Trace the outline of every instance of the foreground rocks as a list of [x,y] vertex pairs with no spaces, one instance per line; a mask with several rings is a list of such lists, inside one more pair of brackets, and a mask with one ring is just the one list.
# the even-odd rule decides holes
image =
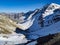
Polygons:
[[46,36],[38,38],[39,39],[29,41],[28,43],[24,44],[25,45],[33,44],[36,45],[60,45],[60,33],[55,33],[57,34],[50,34]]
[[42,37],[38,38],[37,40],[37,44],[35,45],[60,45],[60,33],[56,34],[54,34]]

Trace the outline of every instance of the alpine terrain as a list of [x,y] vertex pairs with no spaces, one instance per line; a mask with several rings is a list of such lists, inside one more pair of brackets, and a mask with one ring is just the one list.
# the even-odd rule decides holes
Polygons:
[[[13,13],[9,14],[3,13],[0,14],[0,45],[7,45],[5,44],[10,45],[15,45],[16,44],[21,45],[19,44],[24,45],[55,45],[55,42],[56,42],[60,41],[60,5],[59,4],[51,3],[52,4],[48,4],[44,6],[43,7],[43,8],[33,10],[35,11],[30,11],[26,13],[19,13],[15,14]],[[57,42],[56,44],[57,45]]]

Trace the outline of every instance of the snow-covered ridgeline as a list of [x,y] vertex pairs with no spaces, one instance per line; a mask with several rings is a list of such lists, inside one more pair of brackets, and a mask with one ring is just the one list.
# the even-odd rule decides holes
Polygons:
[[33,19],[33,15],[36,13],[37,13],[38,10],[35,10],[37,11],[33,11],[35,12],[31,14],[24,23],[20,24],[20,23],[17,25],[23,27],[20,29],[25,30],[31,27],[32,26],[35,19],[35,16]]
[[60,5],[53,3],[51,4],[50,4],[43,14],[43,17],[45,17],[54,13],[53,11],[59,8],[60,8]]

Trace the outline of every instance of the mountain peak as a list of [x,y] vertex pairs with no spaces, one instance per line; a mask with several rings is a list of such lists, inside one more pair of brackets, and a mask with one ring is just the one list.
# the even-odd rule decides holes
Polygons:
[[45,17],[49,15],[55,13],[53,11],[60,8],[60,5],[53,3],[51,3],[46,9],[44,13],[43,12],[43,17]]
[[50,6],[59,7],[60,7],[60,5],[55,3],[51,3]]

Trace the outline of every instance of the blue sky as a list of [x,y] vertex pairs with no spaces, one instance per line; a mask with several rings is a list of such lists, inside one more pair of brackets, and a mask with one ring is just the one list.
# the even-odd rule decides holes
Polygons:
[[33,10],[37,8],[41,8],[43,6],[48,3],[55,3],[60,4],[60,0],[0,0],[0,12],[26,12],[30,10]]

